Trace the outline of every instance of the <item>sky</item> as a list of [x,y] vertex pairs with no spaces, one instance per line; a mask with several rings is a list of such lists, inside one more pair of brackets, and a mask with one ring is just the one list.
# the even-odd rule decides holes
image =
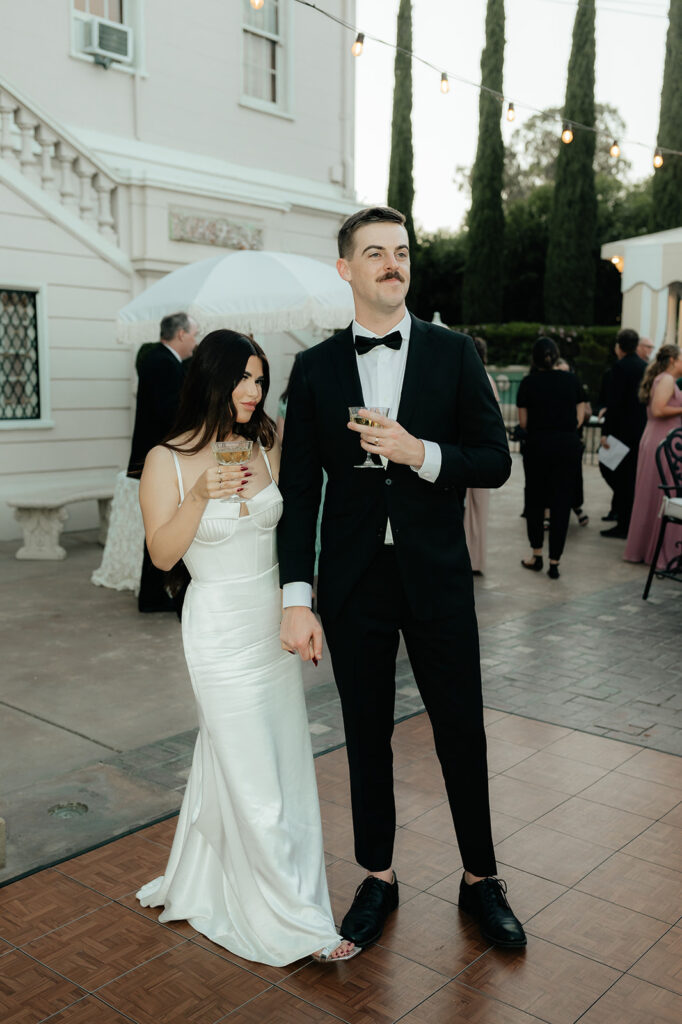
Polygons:
[[[597,0],[595,102],[615,105],[626,122],[628,139],[646,144],[644,148],[619,140],[623,155],[633,163],[630,180],[640,180],[651,173],[658,123],[667,27],[668,0]],[[413,213],[416,224],[428,231],[459,228],[470,200],[453,181],[456,166],[474,162],[478,126],[478,89],[452,80],[449,94],[440,93],[440,73],[413,61],[413,127],[415,198]],[[522,105],[540,109],[563,106],[576,0],[506,0],[504,92],[515,104],[518,119],[510,125],[503,117],[503,138],[508,144],[516,127],[531,114]],[[394,49],[367,39],[362,56],[354,60],[356,72],[356,188],[361,203],[386,202],[392,109]],[[445,71],[479,83],[481,53],[484,42],[486,0],[413,0],[413,52]],[[395,44],[398,0],[356,0],[356,23],[359,30]]]

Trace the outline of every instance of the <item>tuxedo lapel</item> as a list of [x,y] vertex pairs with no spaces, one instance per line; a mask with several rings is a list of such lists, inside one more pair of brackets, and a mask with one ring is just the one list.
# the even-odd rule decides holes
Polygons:
[[364,402],[354,346],[351,325],[336,337],[333,351],[334,355],[335,370],[339,393],[344,397],[344,405],[349,406],[362,406]]
[[398,413],[397,421],[408,430],[418,395],[423,389],[423,381],[426,374],[428,358],[427,325],[411,315],[412,325],[410,335],[409,346]]

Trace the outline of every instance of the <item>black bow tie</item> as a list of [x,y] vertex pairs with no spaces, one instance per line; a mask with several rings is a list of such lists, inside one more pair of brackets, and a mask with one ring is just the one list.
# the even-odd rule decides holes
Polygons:
[[402,334],[397,330],[382,338],[368,337],[359,335],[354,338],[354,345],[356,352],[360,355],[365,354],[377,346],[384,345],[392,349],[396,350],[400,349],[402,342]]

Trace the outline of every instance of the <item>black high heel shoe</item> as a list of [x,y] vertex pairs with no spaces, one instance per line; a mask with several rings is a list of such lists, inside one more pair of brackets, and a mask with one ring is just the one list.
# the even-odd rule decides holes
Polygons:
[[521,560],[521,565],[526,569],[532,571],[538,572],[542,570],[543,566],[543,560],[542,556],[534,555],[533,558],[533,562],[529,563],[524,560]]
[[557,562],[556,564],[550,564],[547,574],[550,579],[560,579],[559,567]]

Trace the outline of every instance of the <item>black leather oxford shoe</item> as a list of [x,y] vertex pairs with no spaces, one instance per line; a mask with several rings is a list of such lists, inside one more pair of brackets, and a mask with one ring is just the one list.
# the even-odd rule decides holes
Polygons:
[[343,938],[353,942],[356,946],[365,947],[378,940],[382,933],[385,922],[389,914],[397,908],[399,900],[398,883],[394,872],[393,883],[383,881],[373,876],[368,876],[358,887],[351,907],[343,919],[340,931]]
[[459,893],[459,907],[476,918],[483,936],[486,940],[498,946],[509,948],[525,947],[527,940],[523,927],[514,914],[506,898],[507,887],[505,881],[490,877],[486,878],[479,882],[469,885],[462,876]]

